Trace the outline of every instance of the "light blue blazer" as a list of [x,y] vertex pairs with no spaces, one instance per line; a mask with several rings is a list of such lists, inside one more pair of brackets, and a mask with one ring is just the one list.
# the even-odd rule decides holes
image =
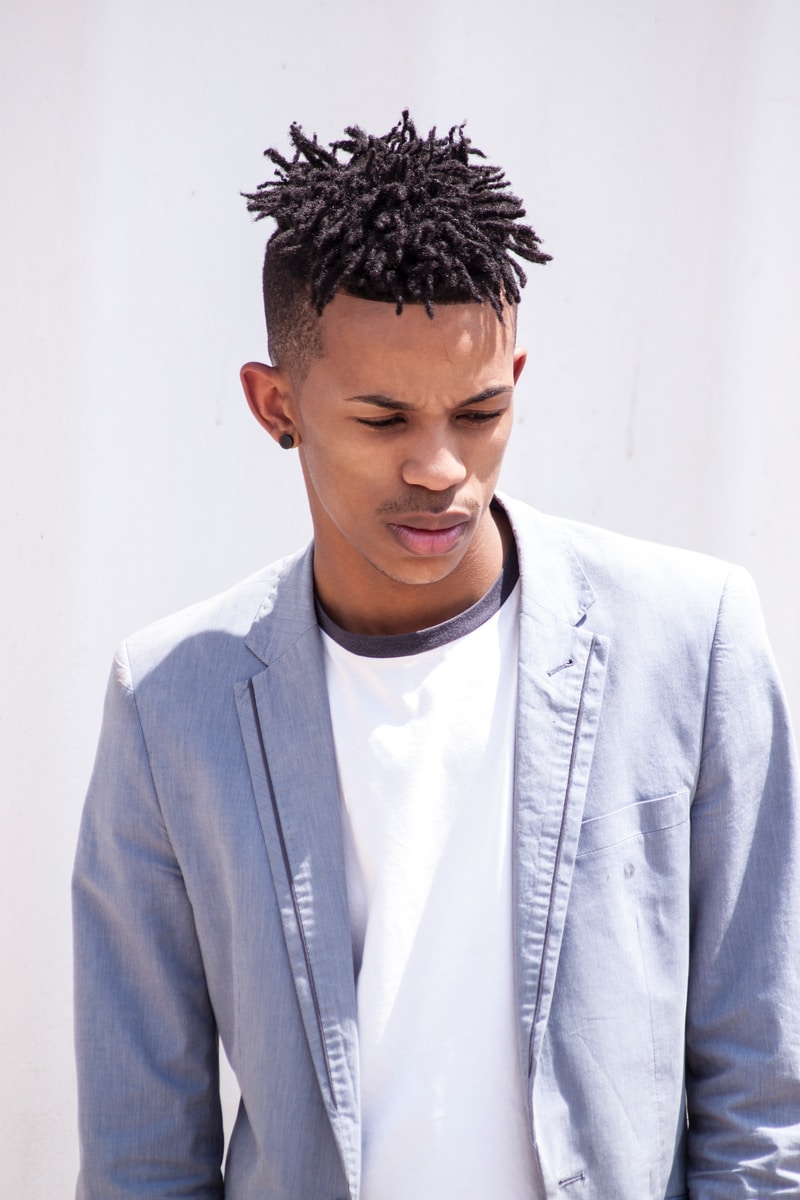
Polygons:
[[[513,891],[519,1044],[530,1126],[540,1176],[535,1200],[711,1200],[800,1195],[800,860],[798,778],[790,729],[752,586],[744,573],[718,562],[554,520],[505,500],[517,539],[522,579]],[[356,1007],[334,754],[319,633],[312,598],[311,550],[129,640],[114,662],[98,755],[83,819],[75,869],[76,1014],[81,1140],[80,1200],[183,1197],[240,1200],[357,1200],[361,1149]],[[218,1032],[243,1094],[222,1180],[222,1132],[218,1094]]]

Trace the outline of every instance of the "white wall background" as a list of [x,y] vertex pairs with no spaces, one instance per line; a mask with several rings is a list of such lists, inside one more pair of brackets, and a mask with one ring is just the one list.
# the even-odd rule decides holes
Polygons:
[[250,223],[238,193],[265,178],[264,145],[281,145],[294,118],[328,141],[351,121],[383,133],[407,104],[423,128],[469,119],[469,133],[509,174],[555,261],[531,270],[520,329],[532,352],[518,402],[518,429],[504,478],[506,487],[544,508],[742,561],[755,573],[795,713],[800,717],[800,634],[795,613],[800,580],[797,527],[800,355],[800,4],[792,0],[418,0],[390,6],[364,0],[269,2],[193,0],[4,0],[0,18],[0,339],[0,562],[2,570],[0,932],[0,1129],[3,1193],[24,1200],[70,1195],[77,1164],[71,1036],[68,883],[83,791],[90,771],[108,663],[119,638],[151,619],[226,586],[304,539],[309,529],[295,457],[276,450],[247,413],[236,379],[240,362],[263,355],[259,262],[267,229]]

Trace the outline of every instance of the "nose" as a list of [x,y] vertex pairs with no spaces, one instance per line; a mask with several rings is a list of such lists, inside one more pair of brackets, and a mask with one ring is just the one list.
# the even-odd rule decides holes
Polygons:
[[442,491],[462,483],[467,476],[467,469],[457,448],[450,439],[443,435],[438,434],[433,436],[420,437],[416,442],[411,453],[407,454],[402,467],[402,478],[406,484],[425,488],[431,491]]

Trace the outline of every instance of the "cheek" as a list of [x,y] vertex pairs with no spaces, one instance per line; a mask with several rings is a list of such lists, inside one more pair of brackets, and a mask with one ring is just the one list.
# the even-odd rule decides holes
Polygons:
[[341,445],[334,442],[327,444],[317,437],[304,444],[302,457],[306,486],[337,525],[350,514],[360,514],[376,508],[385,496],[388,478],[374,454],[369,453],[368,448]]
[[507,446],[510,429],[510,423],[506,428],[498,427],[491,438],[487,438],[480,447],[475,447],[473,452],[467,460],[471,468],[471,473],[478,479],[488,482],[493,482],[499,473]]

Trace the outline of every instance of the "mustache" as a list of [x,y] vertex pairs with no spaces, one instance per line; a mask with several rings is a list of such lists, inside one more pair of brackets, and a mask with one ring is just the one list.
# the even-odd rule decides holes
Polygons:
[[[439,515],[447,511],[453,506],[457,493],[457,488],[453,487],[444,491],[431,492],[423,488],[411,489],[404,496],[384,502],[377,510],[378,515],[411,515],[416,514]],[[473,498],[468,498],[455,507],[470,516],[479,510],[480,504]]]

